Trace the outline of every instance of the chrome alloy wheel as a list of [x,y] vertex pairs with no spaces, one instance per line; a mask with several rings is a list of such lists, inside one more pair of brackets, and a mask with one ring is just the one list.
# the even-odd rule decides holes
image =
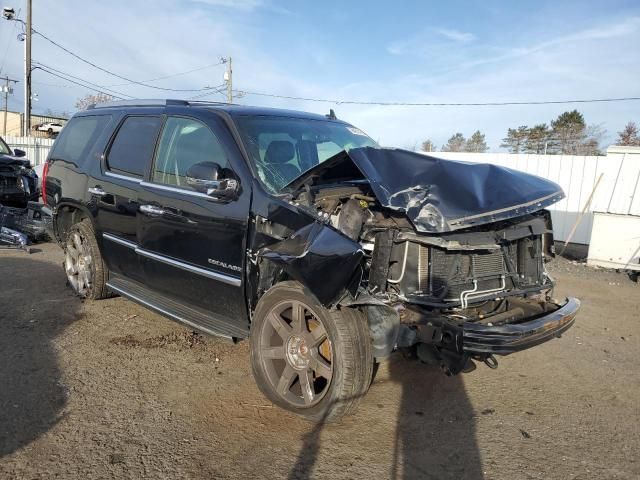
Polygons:
[[78,231],[73,231],[67,239],[64,265],[66,274],[69,282],[74,291],[85,298],[90,291],[92,283],[93,260],[90,253],[89,247]]
[[333,349],[325,328],[318,316],[308,306],[298,301],[285,301],[274,306],[267,316],[260,333],[260,360],[269,381],[279,396],[292,405],[298,407],[309,407],[316,404],[322,399],[329,389],[333,373]]

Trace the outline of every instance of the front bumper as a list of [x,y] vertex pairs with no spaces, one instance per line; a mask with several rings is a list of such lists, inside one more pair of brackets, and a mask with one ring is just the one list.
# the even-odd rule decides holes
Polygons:
[[521,323],[496,326],[467,322],[462,325],[462,352],[474,355],[483,355],[492,354],[505,355],[533,347],[559,336],[572,326],[580,306],[580,301],[575,298],[568,298],[566,303],[557,310],[541,317]]

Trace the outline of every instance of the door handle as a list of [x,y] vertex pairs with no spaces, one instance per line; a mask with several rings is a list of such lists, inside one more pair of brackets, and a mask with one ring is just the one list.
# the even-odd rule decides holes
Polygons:
[[107,192],[105,191],[100,187],[97,186],[95,187],[88,188],[88,192],[93,195],[101,197],[103,197],[107,195]]
[[144,205],[140,205],[139,210],[143,213],[150,216],[158,216],[163,215],[168,212],[166,212],[166,210],[160,207],[153,205],[146,204]]

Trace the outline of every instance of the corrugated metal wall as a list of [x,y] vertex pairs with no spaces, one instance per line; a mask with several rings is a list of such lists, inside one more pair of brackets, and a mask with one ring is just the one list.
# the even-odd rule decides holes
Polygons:
[[533,154],[482,153],[463,153],[433,152],[428,155],[447,159],[481,163],[490,163],[519,170],[549,179],[561,185],[566,194],[565,199],[550,207],[553,219],[556,240],[565,241],[569,235],[580,213],[585,206],[599,176],[603,175],[594,195],[592,202],[571,239],[571,243],[589,244],[593,220],[593,211],[640,216],[640,149],[615,147],[610,148],[606,156],[537,155]]

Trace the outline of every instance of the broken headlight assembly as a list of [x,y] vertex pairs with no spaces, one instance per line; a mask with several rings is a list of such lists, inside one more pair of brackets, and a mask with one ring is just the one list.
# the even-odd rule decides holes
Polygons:
[[431,232],[440,232],[448,230],[447,225],[443,216],[437,207],[430,203],[426,203],[420,210],[418,214],[414,219],[414,223],[420,226],[424,231]]

